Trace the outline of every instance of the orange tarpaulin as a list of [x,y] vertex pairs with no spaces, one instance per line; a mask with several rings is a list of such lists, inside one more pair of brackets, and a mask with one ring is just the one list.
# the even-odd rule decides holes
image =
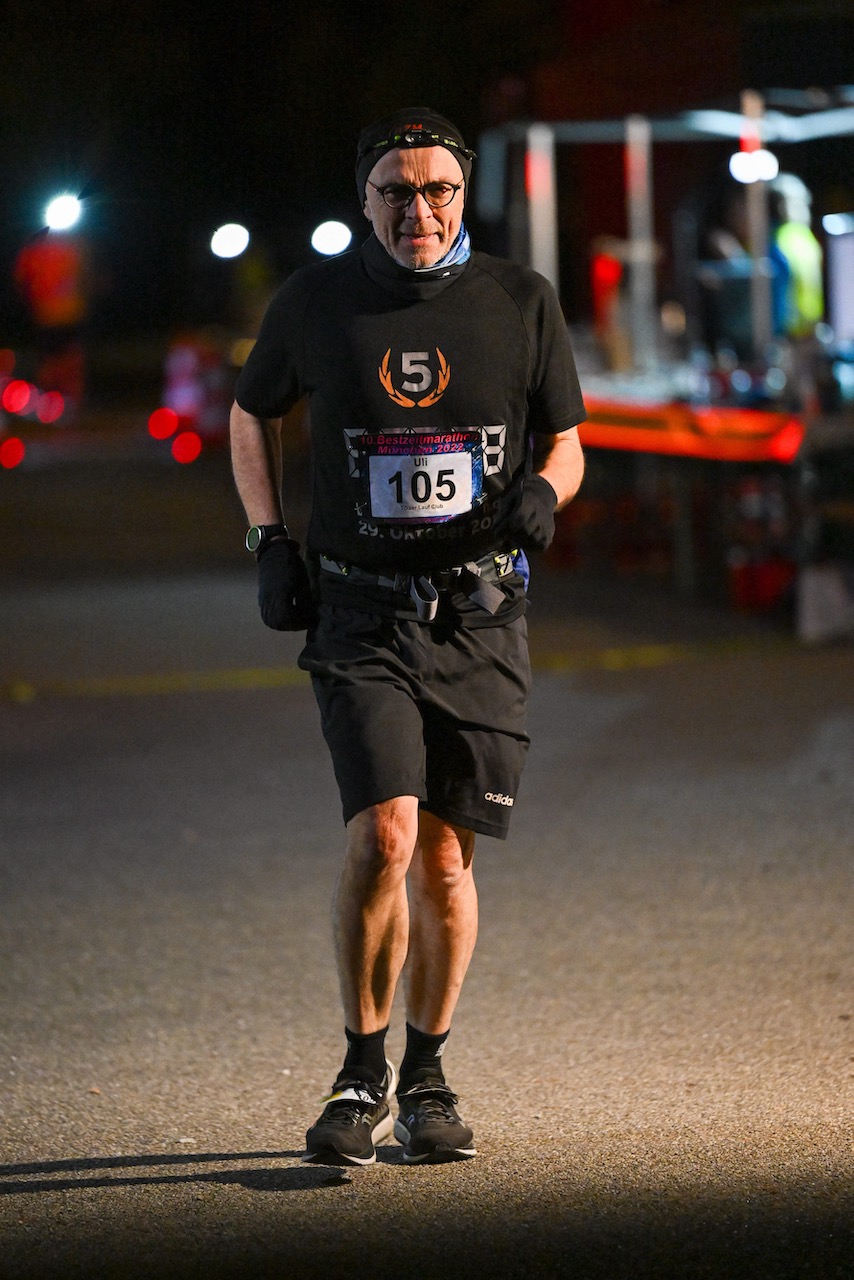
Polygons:
[[725,406],[701,407],[680,403],[646,405],[599,399],[585,395],[589,419],[579,426],[581,443],[588,447],[644,452],[722,461],[791,463],[797,455],[805,434],[804,422],[794,414]]

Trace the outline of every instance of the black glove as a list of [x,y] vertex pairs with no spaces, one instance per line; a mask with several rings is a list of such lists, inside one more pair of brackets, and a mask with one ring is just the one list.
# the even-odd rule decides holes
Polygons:
[[259,556],[258,601],[263,621],[270,628],[283,631],[303,630],[313,625],[317,616],[306,565],[299,554],[299,545],[294,539],[279,539],[269,543]]
[[532,473],[516,483],[503,498],[494,527],[496,532],[507,547],[518,547],[531,551],[544,551],[553,541],[555,530],[554,518],[557,496],[551,485],[540,474]]

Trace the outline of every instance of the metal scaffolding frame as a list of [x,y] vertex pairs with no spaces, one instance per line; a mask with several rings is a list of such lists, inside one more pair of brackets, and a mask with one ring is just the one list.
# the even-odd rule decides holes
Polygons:
[[[487,223],[506,218],[510,145],[524,145],[526,183],[522,225],[511,210],[511,234],[526,241],[528,262],[559,290],[557,211],[556,145],[622,144],[626,150],[626,210],[629,235],[626,255],[629,268],[629,315],[635,366],[647,371],[655,364],[656,303],[653,222],[652,146],[656,142],[696,142],[754,137],[762,146],[807,142],[854,133],[854,98],[854,85],[835,89],[816,107],[814,93],[743,91],[739,111],[697,109],[659,120],[634,113],[623,119],[601,121],[511,122],[481,133],[478,145],[479,162],[475,198],[476,213]],[[748,183],[748,211],[750,246],[754,261],[751,283],[751,308],[755,350],[765,349],[771,334],[770,270],[765,257],[768,225],[766,181]],[[788,111],[767,107],[768,99],[784,101]]]

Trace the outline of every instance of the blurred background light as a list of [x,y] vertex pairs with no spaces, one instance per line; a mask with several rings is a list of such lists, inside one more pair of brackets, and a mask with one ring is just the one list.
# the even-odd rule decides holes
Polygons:
[[736,181],[746,184],[762,181],[771,181],[779,174],[779,163],[774,153],[762,148],[750,151],[745,150],[734,153],[731,157],[729,163],[729,169],[732,176]]
[[250,238],[248,230],[242,224],[230,223],[219,227],[212,236],[210,247],[215,256],[225,259],[237,258],[246,250]]
[[40,394],[36,407],[36,416],[41,423],[46,424],[57,422],[63,415],[65,408],[65,399],[59,391],[48,391]]
[[854,232],[854,213],[834,213],[825,215],[822,219],[822,226],[825,232],[829,235],[841,235]]
[[770,451],[776,460],[786,463],[792,462],[799,450],[803,441],[804,431],[803,425],[798,418],[791,418],[773,440],[770,447]]
[[255,343],[254,337],[248,338],[238,338],[232,345],[230,353],[231,362],[235,368],[242,368],[246,361]]
[[20,414],[26,410],[30,402],[32,389],[29,383],[19,379],[8,382],[3,391],[1,400],[3,408],[10,413]]
[[153,411],[148,420],[148,429],[150,434],[154,439],[163,440],[167,439],[177,431],[179,421],[178,415],[172,408],[162,407]]
[[71,229],[79,220],[82,213],[82,205],[78,197],[68,193],[64,193],[53,198],[45,208],[45,224],[52,230],[58,231]]
[[8,437],[0,442],[0,465],[5,469],[12,469],[20,465],[25,455],[25,447],[22,441],[16,437]]
[[172,454],[175,460],[182,464],[193,463],[199,456],[202,449],[201,437],[195,431],[183,431],[177,435],[172,445]]
[[346,225],[338,221],[331,220],[322,223],[314,231],[311,237],[311,246],[317,252],[326,256],[334,256],[346,250],[349,246],[352,239],[352,233]]

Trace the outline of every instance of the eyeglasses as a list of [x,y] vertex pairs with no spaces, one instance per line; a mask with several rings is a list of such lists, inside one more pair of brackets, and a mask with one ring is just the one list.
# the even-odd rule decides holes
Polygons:
[[451,202],[458,191],[464,186],[464,182],[453,184],[446,182],[431,182],[419,187],[407,184],[391,184],[381,187],[369,181],[369,185],[377,191],[387,206],[398,211],[408,209],[416,195],[420,195],[432,209],[444,208]]

